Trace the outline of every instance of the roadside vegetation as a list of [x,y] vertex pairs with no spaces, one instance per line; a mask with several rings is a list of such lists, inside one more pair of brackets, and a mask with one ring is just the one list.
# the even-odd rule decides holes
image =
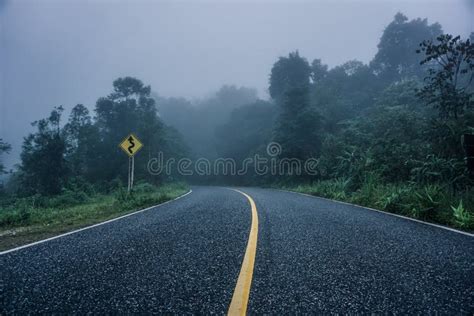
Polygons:
[[[66,122],[63,121],[64,108],[60,106],[54,107],[49,116],[32,123],[36,130],[25,137],[22,148],[20,164],[9,175],[8,182],[0,187],[0,248],[13,246],[105,220],[141,208],[161,203],[185,193],[188,189],[170,174],[162,175],[152,175],[147,172],[147,162],[149,157],[155,156],[158,150],[174,157],[181,157],[186,151],[185,145],[176,131],[162,122],[158,115],[154,99],[150,95],[151,89],[136,78],[127,77],[114,80],[112,93],[97,100],[94,117],[91,115],[88,108],[81,104],[73,107]],[[137,134],[145,146],[135,158],[135,178],[138,183],[129,195],[121,184],[127,182],[128,156],[119,149],[118,144],[131,132]],[[0,139],[0,155],[11,151],[10,145]],[[4,166],[0,162],[0,173],[6,173]]]
[[117,217],[131,212],[168,201],[186,193],[189,189],[187,185],[183,183],[164,184],[158,187],[142,181],[136,185],[130,195],[120,183],[108,192],[97,192],[93,186],[84,183],[79,187],[67,188],[61,194],[48,198],[40,195],[36,195],[20,198],[5,198],[0,201],[0,251],[21,244],[93,224]]
[[284,189],[364,206],[426,221],[445,225],[468,231],[474,231],[474,192],[472,188],[461,192],[453,192],[444,186],[437,184],[422,186],[412,183],[381,184],[376,177],[369,175],[361,184],[358,189],[351,188],[351,180],[346,178],[319,181],[312,184],[283,187]]
[[[235,177],[233,182],[240,184],[276,186],[371,207],[467,230],[474,230],[474,172],[468,171],[466,153],[462,140],[463,134],[474,134],[474,32],[467,38],[445,34],[438,23],[429,24],[426,19],[410,20],[399,12],[384,31],[380,39],[377,53],[368,65],[354,59],[331,69],[319,58],[310,62],[296,51],[279,58],[271,68],[269,86],[272,106],[265,104],[242,107],[232,112],[228,121],[218,129],[220,156],[240,159],[258,154],[265,156],[266,144],[276,142],[282,147],[277,159],[296,159],[302,162],[310,158],[317,158],[317,175],[309,175],[290,165],[285,175]],[[234,131],[244,129],[237,136]]]

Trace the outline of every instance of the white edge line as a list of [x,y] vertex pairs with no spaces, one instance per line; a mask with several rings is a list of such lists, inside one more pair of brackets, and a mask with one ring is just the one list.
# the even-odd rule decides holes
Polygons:
[[102,222],[98,223],[85,227],[65,233],[31,243],[14,248],[3,251],[0,252],[0,255],[2,255],[22,249],[30,247],[39,244],[56,239],[70,235],[79,232],[99,226],[112,222],[140,213],[144,212],[153,208],[162,206],[168,203],[175,201],[188,195],[193,192],[191,189],[188,192],[171,200],[140,210],[130,213]]
[[453,232],[469,236],[470,237],[474,237],[474,234],[473,234],[444,226],[416,219],[393,213],[388,212],[367,207],[346,202],[331,199],[313,195],[308,194],[299,192],[280,189],[274,189],[280,191],[293,193],[313,198],[322,199],[328,201],[335,202],[341,204],[353,206],[373,211],[400,218],[431,226],[439,228]]

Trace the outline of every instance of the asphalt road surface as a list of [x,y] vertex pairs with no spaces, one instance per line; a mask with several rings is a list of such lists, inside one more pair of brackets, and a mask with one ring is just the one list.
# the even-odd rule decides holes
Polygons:
[[[248,198],[239,192],[219,187],[194,187],[193,192],[180,199],[125,218],[42,243],[0,255],[0,314],[49,313],[131,313],[226,314],[242,271],[253,218]],[[258,237],[247,310],[248,314],[329,313],[409,313],[474,314],[474,237],[357,207],[288,192],[253,188],[239,188],[255,201],[258,217]]]

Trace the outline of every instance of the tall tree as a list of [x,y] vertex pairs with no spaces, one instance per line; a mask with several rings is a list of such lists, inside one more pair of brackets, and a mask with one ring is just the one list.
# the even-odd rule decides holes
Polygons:
[[310,105],[308,88],[303,87],[299,88],[294,88],[286,92],[283,100],[281,103],[280,115],[279,115],[274,133],[274,140],[280,144],[282,148],[281,157],[304,159],[312,157],[318,157],[320,153],[321,141],[321,119],[320,115],[315,108]]
[[426,84],[420,91],[419,96],[429,105],[431,105],[438,109],[440,116],[447,119],[452,118],[456,119],[463,114],[468,109],[474,107],[474,91],[473,87],[474,71],[474,44],[470,39],[462,40],[459,35],[455,37],[448,34],[438,36],[436,41],[426,40],[420,44],[420,49],[416,51],[425,55],[420,64],[426,64],[431,66],[428,71],[428,75],[425,79]]
[[273,66],[271,71],[269,92],[271,97],[277,101],[283,97],[287,91],[297,88],[301,88],[305,89],[309,86],[310,82],[311,68],[307,60],[299,55],[298,51],[290,53],[288,57],[280,57],[278,61]]
[[[8,153],[11,149],[11,145],[5,142],[4,142],[2,138],[0,138],[0,159],[2,155]],[[1,159],[0,160],[0,175],[4,173],[5,173],[5,167]]]
[[378,51],[371,63],[372,69],[376,72],[380,79],[389,82],[396,81],[405,77],[417,76],[421,78],[423,75],[423,69],[420,65],[420,57],[415,54],[419,42],[428,39],[433,39],[442,34],[442,29],[440,24],[436,23],[429,25],[427,19],[421,19],[419,18],[409,21],[407,17],[401,13],[397,13],[392,21],[385,29],[378,45]]
[[311,65],[311,76],[312,82],[316,84],[320,82],[327,77],[328,71],[328,67],[327,65],[322,63],[321,59],[314,59]]
[[313,83],[311,86],[311,101],[324,117],[325,131],[333,133],[340,129],[340,122],[347,119],[352,118],[371,106],[374,102],[375,96],[381,88],[378,81],[368,66],[357,60],[351,60],[326,72],[319,65],[317,68],[313,67],[313,78],[315,73],[321,73],[318,80],[313,79]]
[[50,195],[59,193],[66,179],[67,173],[67,169],[65,157],[66,147],[66,143],[61,132],[60,121],[63,110],[62,106],[54,108],[49,117],[35,122],[32,125],[37,127],[37,132],[32,133],[25,138],[22,149],[21,158],[22,181],[24,193],[37,193]]
[[150,95],[151,90],[149,86],[145,86],[140,80],[130,77],[116,79],[113,83],[113,91],[108,97],[99,99],[96,104],[96,121],[101,143],[96,153],[98,168],[100,172],[99,176],[104,182],[120,176],[125,177],[127,165],[124,161],[124,156],[120,153],[117,145],[130,133],[135,133],[142,141],[145,145],[143,152],[138,155],[136,161],[136,169],[137,173],[147,177],[146,162],[148,158],[155,155],[162,144],[163,138],[163,124],[158,117],[156,108],[155,101]]
[[80,176],[90,181],[94,181],[98,170],[95,168],[96,164],[94,157],[99,144],[100,138],[97,128],[93,123],[88,109],[83,104],[77,104],[71,111],[68,122],[63,128],[63,132],[67,146],[66,158],[68,162],[69,168],[73,176]]
[[428,138],[432,143],[436,154],[446,158],[455,158],[461,161],[465,155],[459,139],[463,133],[474,131],[474,115],[473,111],[474,103],[474,43],[469,39],[463,40],[459,37],[446,34],[438,37],[436,41],[428,40],[421,42],[419,52],[425,55],[422,63],[430,66],[425,82],[425,86],[419,91],[418,96],[428,105],[438,110],[438,118],[431,121]]

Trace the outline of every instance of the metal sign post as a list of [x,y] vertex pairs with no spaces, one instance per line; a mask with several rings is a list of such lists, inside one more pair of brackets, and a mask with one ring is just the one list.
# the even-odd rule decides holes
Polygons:
[[128,168],[128,187],[127,191],[129,194],[133,186],[133,182],[134,166],[134,157],[132,156],[133,157],[129,157]]
[[118,146],[129,156],[128,167],[128,181],[127,192],[130,193],[133,188],[134,176],[134,156],[143,146],[139,139],[134,135],[130,133]]

